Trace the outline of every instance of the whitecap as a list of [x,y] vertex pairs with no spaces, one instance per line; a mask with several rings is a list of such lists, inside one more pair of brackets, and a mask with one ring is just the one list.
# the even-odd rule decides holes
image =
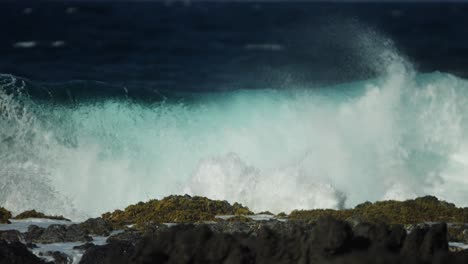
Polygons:
[[58,47],[62,47],[66,45],[66,42],[62,40],[56,40],[58,41],[54,41],[50,43],[51,47],[58,48]]
[[32,48],[37,46],[37,42],[35,41],[23,41],[21,42],[17,42],[13,44],[13,47],[16,48]]

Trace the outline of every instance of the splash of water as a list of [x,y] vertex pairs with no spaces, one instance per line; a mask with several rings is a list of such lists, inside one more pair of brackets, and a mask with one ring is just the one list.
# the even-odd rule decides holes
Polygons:
[[379,59],[366,62],[380,72],[378,78],[327,87],[288,84],[288,89],[244,90],[193,95],[191,99],[174,102],[143,103],[126,100],[103,99],[67,105],[35,100],[24,94],[26,84],[14,76],[0,75],[0,204],[16,212],[33,208],[49,213],[78,218],[94,215],[140,201],[176,193],[187,193],[240,202],[257,211],[268,210],[276,212],[302,208],[338,208],[352,206],[365,200],[402,199],[428,194],[436,195],[461,205],[467,205],[468,196],[465,191],[468,185],[465,175],[468,170],[468,101],[468,81],[443,73],[419,74],[391,48],[391,43],[385,43],[383,51],[373,46],[374,37],[361,39],[357,48],[371,57]]

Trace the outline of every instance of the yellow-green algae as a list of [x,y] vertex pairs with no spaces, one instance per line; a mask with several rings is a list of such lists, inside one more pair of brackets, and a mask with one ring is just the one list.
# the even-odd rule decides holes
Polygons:
[[11,212],[6,209],[2,207],[0,207],[0,224],[8,224],[11,222],[8,220],[12,218],[12,216]]
[[425,196],[413,200],[399,201],[392,200],[375,202],[375,203],[366,202],[357,206],[353,209],[336,210],[328,209],[304,210],[294,210],[289,216],[290,220],[316,221],[319,217],[327,215],[343,220],[353,217],[357,217],[367,222],[381,222],[391,224],[413,224],[427,222],[440,222],[465,223],[468,219],[468,208],[457,208],[454,204],[439,200],[433,196]]
[[38,212],[35,210],[28,210],[30,211],[25,211],[15,216],[14,219],[19,219],[36,218],[40,218],[56,220],[61,220],[70,221],[70,220],[62,216],[63,215],[57,216],[52,216],[43,214],[45,213]]
[[147,202],[140,202],[137,204],[128,206],[125,210],[117,210],[103,214],[102,218],[112,223],[113,227],[122,227],[135,224],[138,227],[144,227],[149,224],[160,223],[180,223],[204,221],[214,221],[216,215],[247,215],[254,214],[247,208],[238,203],[230,204],[226,201],[213,200],[203,197],[196,196],[192,197],[187,195],[184,196],[176,195],[166,197],[161,200],[151,200]]

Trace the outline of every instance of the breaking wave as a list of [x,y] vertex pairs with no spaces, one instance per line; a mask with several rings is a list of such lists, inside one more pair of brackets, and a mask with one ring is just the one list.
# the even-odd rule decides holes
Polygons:
[[285,89],[243,90],[192,94],[186,98],[153,102],[114,98],[103,98],[67,103],[35,98],[28,93],[28,87],[39,84],[9,75],[0,75],[0,204],[16,212],[33,208],[50,213],[79,218],[95,215],[139,201],[176,193],[186,193],[240,202],[257,211],[268,210],[276,212],[302,208],[337,208],[353,206],[366,200],[401,199],[430,194],[467,206],[468,170],[468,81],[445,73],[418,73],[403,59],[391,52],[383,53],[385,68],[377,78],[324,87],[309,87],[305,85],[291,85]]

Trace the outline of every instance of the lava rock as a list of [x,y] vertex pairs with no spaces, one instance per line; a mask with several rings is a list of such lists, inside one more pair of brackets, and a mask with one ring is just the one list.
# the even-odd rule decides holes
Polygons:
[[331,217],[322,217],[318,219],[318,220],[311,234],[312,238],[311,242],[313,246],[323,254],[328,255],[333,255],[345,252],[349,250],[350,248],[353,235],[351,228],[348,223],[336,219]]
[[25,235],[25,238],[27,242],[47,244],[51,243],[68,242],[74,242],[78,241],[85,242],[92,241],[91,237],[87,235],[85,231],[81,229],[78,225],[74,224],[69,226],[63,225],[54,224],[46,228],[42,228],[34,225],[29,226],[28,231]]
[[24,240],[24,238],[22,234],[19,231],[15,230],[7,230],[3,231],[0,231],[0,240],[3,240],[10,243],[13,242],[20,242]]
[[381,223],[377,224],[367,223],[358,223],[353,229],[354,238],[353,239],[353,247],[364,249],[370,247],[383,247],[390,250],[396,251],[400,249],[403,245],[404,240],[406,236],[406,231],[402,225],[396,225],[388,226]]
[[420,252],[422,259],[428,261],[432,259],[436,254],[444,253],[448,252],[447,229],[446,223],[441,223],[432,225],[426,234],[423,241],[420,247]]
[[25,245],[19,242],[13,242],[9,243],[0,239],[0,264],[42,264],[46,262],[42,260],[29,251]]
[[111,236],[105,241],[108,243],[123,241],[130,243],[134,245],[142,238],[142,232],[138,230],[134,229],[128,229],[120,233]]
[[[80,264],[106,264],[110,263],[114,264],[127,263],[133,263],[131,260],[131,256],[133,255],[135,250],[134,246],[130,243],[123,241],[119,241],[117,242],[113,242],[105,245],[99,246],[94,246],[90,248],[86,251],[81,259]],[[153,263],[158,263],[157,261]]]
[[102,218],[98,217],[100,218],[91,218],[79,224],[79,227],[89,234],[92,234],[100,236],[109,236],[113,229],[112,224]]
[[90,242],[77,246],[73,247],[74,251],[75,250],[85,251],[95,246],[95,244]]
[[59,251],[46,251],[48,252],[40,253],[41,256],[48,256],[53,258],[54,260],[54,264],[69,264],[73,263],[73,259],[71,257],[64,253]]

